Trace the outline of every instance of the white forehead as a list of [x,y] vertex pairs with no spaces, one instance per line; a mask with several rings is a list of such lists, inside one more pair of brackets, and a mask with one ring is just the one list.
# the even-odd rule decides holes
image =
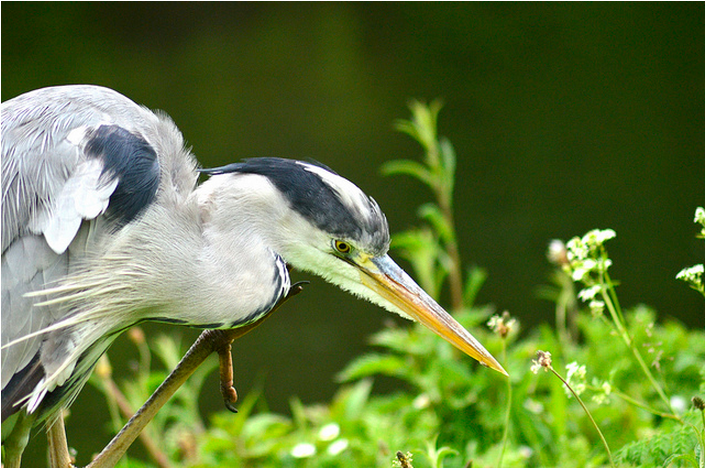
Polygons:
[[311,164],[297,161],[297,164],[303,165],[304,169],[319,176],[323,182],[335,191],[341,201],[348,206],[355,209],[358,213],[369,215],[370,205],[369,199],[360,188],[348,180],[324,168]]

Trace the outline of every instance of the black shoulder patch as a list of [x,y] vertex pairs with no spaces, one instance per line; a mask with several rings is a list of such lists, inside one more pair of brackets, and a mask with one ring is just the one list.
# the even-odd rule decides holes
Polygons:
[[112,178],[118,178],[119,182],[110,199],[108,215],[117,219],[122,223],[130,222],[144,210],[154,199],[159,185],[160,173],[159,162],[155,151],[141,136],[131,133],[118,125],[102,125],[91,134],[85,148],[87,155],[101,158],[104,163],[103,173]]
[[[291,207],[319,228],[331,234],[345,237],[355,238],[361,235],[362,229],[361,225],[355,221],[355,217],[339,199],[334,190],[330,187],[316,174],[307,170],[298,161],[281,158],[268,157],[249,159],[241,163],[234,163],[218,168],[200,170],[210,175],[230,173],[249,173],[262,175],[268,178],[290,203]],[[327,170],[331,171],[323,165],[318,165]]]

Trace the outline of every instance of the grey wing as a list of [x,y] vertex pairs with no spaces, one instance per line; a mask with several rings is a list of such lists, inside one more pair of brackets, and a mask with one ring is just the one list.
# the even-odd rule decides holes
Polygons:
[[48,326],[67,312],[50,306],[35,306],[43,297],[27,297],[27,293],[42,290],[65,277],[76,260],[84,255],[90,238],[99,237],[101,230],[112,229],[133,218],[155,195],[159,181],[159,167],[154,149],[135,130],[142,122],[155,116],[114,91],[94,86],[69,86],[44,89],[25,94],[2,104],[2,347],[2,383],[4,404],[7,383],[33,360],[41,344],[41,335],[7,347],[8,343]]

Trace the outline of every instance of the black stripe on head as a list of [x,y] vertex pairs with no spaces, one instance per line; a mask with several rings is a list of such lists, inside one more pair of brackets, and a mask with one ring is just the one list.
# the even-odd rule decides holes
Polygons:
[[139,215],[154,199],[159,185],[160,173],[159,163],[155,150],[140,136],[132,133],[123,128],[116,125],[102,125],[90,134],[84,150],[88,156],[101,158],[104,164],[103,174],[111,179],[118,178],[119,182],[110,199],[108,214],[123,223],[127,223]]
[[241,173],[259,174],[268,178],[289,202],[292,208],[320,229],[334,236],[361,241],[369,248],[377,253],[381,253],[387,250],[389,243],[389,233],[386,220],[371,198],[366,197],[368,205],[365,214],[353,209],[342,202],[337,192],[316,173],[306,169],[306,164],[312,164],[335,175],[338,175],[325,166],[319,164],[303,163],[294,160],[279,158],[253,158],[240,163],[234,163],[218,168],[200,170],[208,174]]

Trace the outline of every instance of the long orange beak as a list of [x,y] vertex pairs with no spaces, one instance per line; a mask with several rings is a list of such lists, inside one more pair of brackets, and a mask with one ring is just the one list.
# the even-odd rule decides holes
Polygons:
[[438,304],[387,255],[380,257],[366,258],[354,263],[360,270],[362,283],[406,314],[419,322],[466,354],[477,360],[483,365],[499,372],[507,376],[508,374],[492,355],[462,326]]

